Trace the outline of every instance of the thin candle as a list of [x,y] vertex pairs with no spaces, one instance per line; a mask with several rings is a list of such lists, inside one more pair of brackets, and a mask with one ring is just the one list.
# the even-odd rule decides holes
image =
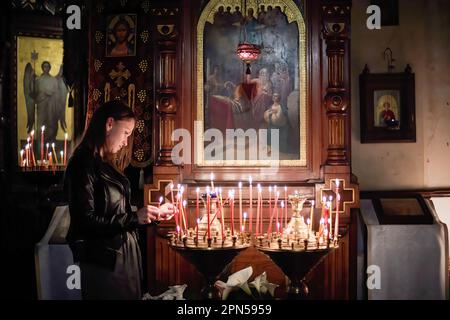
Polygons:
[[256,235],[260,234],[259,233],[260,210],[261,192],[261,186],[258,182],[257,187],[258,191],[257,204],[257,208],[256,225]]
[[333,228],[332,224],[333,214],[332,208],[332,204],[331,200],[328,204],[328,205],[330,209],[329,208],[330,215],[328,219],[329,229],[329,237],[330,239],[333,233],[332,232]]
[[69,134],[65,133],[64,142],[64,158],[63,165],[66,165],[67,163],[67,145],[68,135]]
[[48,155],[49,153],[49,143],[46,143],[46,151],[45,156],[46,154],[46,160],[49,161]]
[[[277,190],[276,194],[276,198],[274,206],[274,209],[276,213],[276,222],[278,225],[279,221],[279,216],[278,205],[279,193]],[[276,187],[275,185],[275,189],[276,191]]]
[[188,226],[187,213],[187,201],[185,200],[184,199],[182,203],[183,209],[185,225],[185,229],[187,235]]
[[24,158],[23,159],[24,151],[22,148],[20,151],[20,161],[19,165],[22,166],[23,166]]
[[228,195],[229,200],[230,198],[230,217],[231,231],[231,235],[234,236],[234,198],[233,200],[234,194],[234,190],[229,190]]
[[[199,192],[200,190],[198,186],[196,189],[196,220],[199,221]],[[198,223],[197,221],[196,237],[198,240]]]
[[335,224],[334,235],[334,239],[337,240],[338,238],[339,219],[339,206],[341,197],[339,193],[337,193],[336,200],[336,213]]
[[211,239],[210,228],[210,190],[208,185],[206,189],[207,197],[207,238],[210,239]]
[[53,166],[53,163],[52,152],[50,152],[48,153],[49,165],[52,166]]
[[284,202],[285,204],[284,209],[285,223],[285,227],[287,227],[287,222],[288,216],[287,218],[288,213],[288,209],[287,192],[287,186],[285,186],[284,189]]
[[197,218],[196,221],[197,222],[196,229],[196,238],[198,242],[199,230],[200,218]]
[[41,165],[43,165],[44,155],[44,138],[45,126],[44,124],[41,128],[41,136],[40,147],[40,151]]
[[27,144],[25,148],[26,148],[26,156],[27,162],[26,160],[27,167],[31,165],[30,150],[30,137],[27,137]]
[[[282,215],[281,213],[282,218],[281,216],[281,221],[280,225],[284,224],[283,223],[283,214],[285,207],[285,202],[283,201],[282,200],[280,204],[281,206]],[[285,219],[285,228],[287,225],[287,219]]]
[[328,206],[329,210],[329,215],[328,219],[332,219],[328,221],[329,229],[329,237],[333,236],[332,235],[332,225],[333,209],[332,211],[333,205],[332,207],[333,201],[333,196],[329,196]]
[[238,185],[239,195],[239,224],[241,227],[242,228],[242,210],[242,184],[240,181]]
[[28,142],[25,147],[25,156],[26,158],[25,163],[27,167],[30,166],[30,154],[29,150],[30,146]]
[[[272,231],[272,224],[275,212],[276,210],[277,212],[277,204],[279,193],[280,192],[276,192],[276,196],[273,210],[271,214],[269,223],[268,232],[266,233],[270,234]],[[275,187],[276,189],[276,186]]]
[[244,212],[243,215],[243,224],[242,229],[244,233],[246,229],[245,224],[246,226],[247,212]]
[[314,207],[315,201],[313,200],[311,200],[310,215],[310,220],[309,231],[312,231],[312,227],[314,219]]
[[224,241],[224,212],[223,207],[222,194],[222,190],[220,187],[218,190],[219,203],[219,207],[221,220],[221,231],[222,241]]
[[214,175],[211,171],[210,176],[211,186],[212,190],[215,190],[214,183]]
[[272,197],[271,199],[272,195],[272,186],[269,186],[269,219],[272,215]]
[[249,232],[252,232],[253,218],[253,211],[252,194],[252,178],[253,177],[249,176],[249,190],[250,196],[249,194],[250,207],[250,211],[249,228]]
[[163,201],[163,197],[161,195],[159,198],[158,205],[158,207],[159,209]]
[[32,161],[34,167],[36,164],[36,162],[34,154],[34,136],[35,132],[33,129],[30,133],[31,137],[31,145],[30,145]]
[[55,143],[52,143],[51,145],[52,149],[52,153],[55,158],[55,160],[54,164],[57,164],[57,154],[55,148]]

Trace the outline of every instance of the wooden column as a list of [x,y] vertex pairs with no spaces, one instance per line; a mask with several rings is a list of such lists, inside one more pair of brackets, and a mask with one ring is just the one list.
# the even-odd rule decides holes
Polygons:
[[161,38],[157,41],[159,50],[158,61],[158,85],[156,101],[156,107],[157,111],[156,122],[159,126],[159,130],[157,145],[157,157],[156,161],[157,165],[172,166],[171,153],[174,144],[171,140],[171,135],[175,127],[176,114],[178,105],[176,82],[176,73],[177,43],[178,39],[175,25],[170,25],[157,25],[158,33]]
[[349,124],[350,120],[349,115],[350,96],[349,91],[349,72],[348,72],[350,24],[350,18],[351,0],[340,1],[322,0],[323,36],[326,46],[326,50],[328,74],[328,84],[324,101],[327,116],[328,142],[326,165],[349,165],[349,154],[346,147],[350,135]]

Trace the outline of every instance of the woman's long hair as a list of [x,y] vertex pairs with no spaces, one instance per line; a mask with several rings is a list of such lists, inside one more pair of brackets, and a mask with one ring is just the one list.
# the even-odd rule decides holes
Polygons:
[[134,134],[131,134],[128,138],[127,147],[123,147],[118,153],[111,155],[105,155],[101,156],[100,151],[102,147],[104,147],[106,140],[106,127],[107,119],[111,117],[116,121],[132,119],[136,120],[135,114],[130,107],[118,100],[112,100],[101,105],[94,113],[87,128],[84,133],[81,141],[76,149],[82,146],[86,147],[92,151],[93,156],[100,156],[102,160],[109,163],[120,172],[123,173],[126,167],[130,164],[132,152]]

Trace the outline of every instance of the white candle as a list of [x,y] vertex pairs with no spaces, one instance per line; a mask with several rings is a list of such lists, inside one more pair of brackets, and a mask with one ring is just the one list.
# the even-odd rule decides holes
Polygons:
[[23,159],[24,151],[22,148],[20,151],[20,161],[19,166],[23,166],[24,162],[24,157]]
[[336,200],[337,201],[336,208],[335,228],[334,231],[334,239],[337,240],[338,238],[339,220],[339,206],[340,200],[341,198],[339,193],[337,193]]
[[241,227],[241,232],[242,230],[242,225],[243,227],[242,219],[243,215],[242,210],[242,184],[240,181],[238,185],[239,193],[239,223]]
[[[258,191],[257,204],[257,208],[256,225],[256,235],[260,234],[259,233],[260,215],[261,214],[260,210],[261,192],[261,186],[258,182],[257,187]],[[261,218],[262,220],[262,215]]]
[[64,144],[64,158],[63,165],[66,165],[67,163],[67,145],[68,135],[69,134],[65,133]]
[[216,189],[214,187],[214,180],[213,182],[214,178],[214,175],[211,171],[210,176],[211,186],[212,190]]
[[313,200],[311,201],[310,216],[310,220],[311,222],[309,226],[309,231],[313,230],[312,229],[312,225],[314,220],[313,221],[314,213],[314,207],[315,201]]
[[252,178],[253,177],[249,176],[249,190],[250,196],[249,194],[250,208],[250,212],[249,227],[249,231],[252,232],[253,218],[253,213],[252,196]]
[[44,136],[45,126],[44,124],[41,128],[41,134],[40,151],[41,165],[43,165],[44,155]]

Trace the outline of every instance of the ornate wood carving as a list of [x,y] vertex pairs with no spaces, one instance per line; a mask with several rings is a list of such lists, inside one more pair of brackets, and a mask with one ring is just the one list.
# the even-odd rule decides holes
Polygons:
[[159,140],[157,144],[158,148],[157,157],[157,165],[172,166],[171,152],[174,145],[171,139],[171,135],[175,127],[175,121],[178,104],[176,82],[176,73],[177,43],[178,39],[176,26],[172,24],[170,25],[158,25],[157,28],[160,38],[158,41],[159,56],[158,57],[159,68],[158,73],[158,85],[156,103],[157,114],[155,123],[159,123]]
[[348,59],[349,55],[348,50],[349,46],[350,16],[351,1],[338,1],[322,0],[323,30],[323,35],[326,45],[326,52],[328,63],[328,84],[324,101],[327,117],[328,137],[327,158],[326,163],[329,165],[349,165],[349,155],[346,149],[346,142],[348,138],[346,128],[349,121],[349,109],[350,101],[348,77]]

